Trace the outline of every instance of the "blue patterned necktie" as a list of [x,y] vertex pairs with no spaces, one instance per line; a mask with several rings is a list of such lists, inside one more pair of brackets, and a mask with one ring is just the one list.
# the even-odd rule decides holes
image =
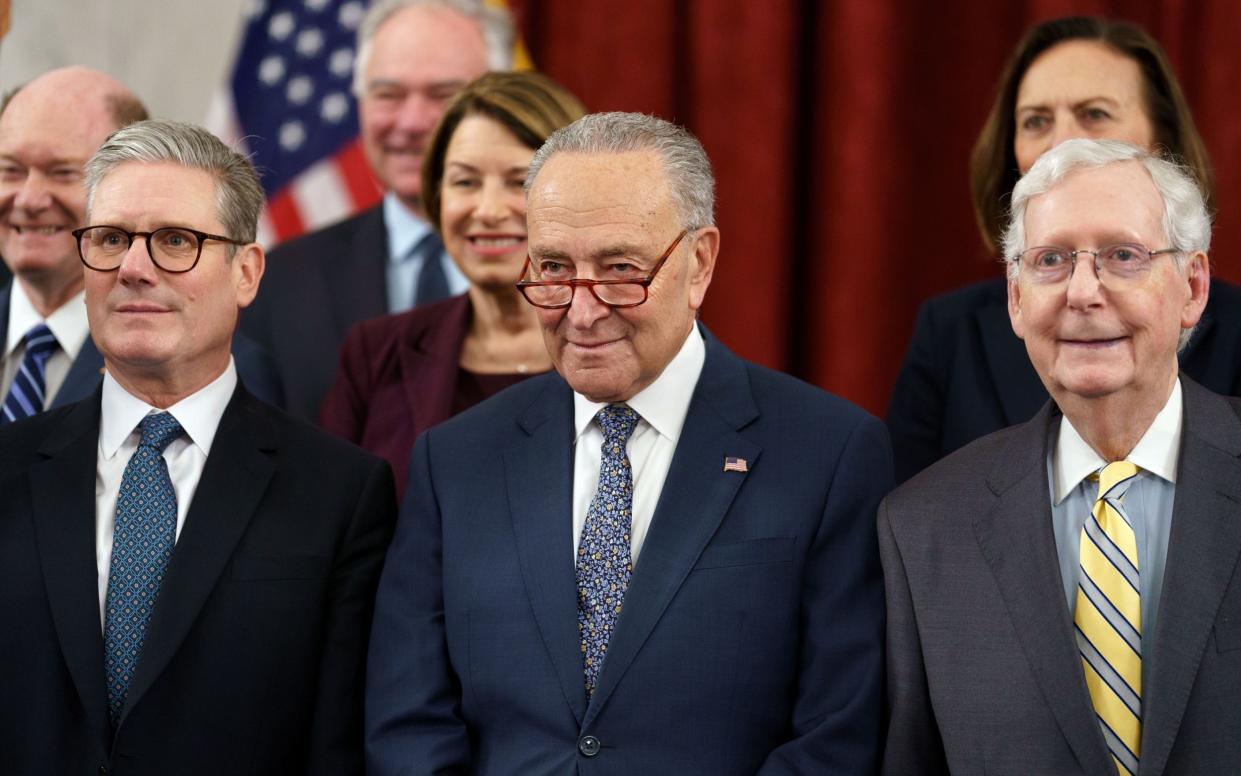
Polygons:
[[165,412],[146,416],[139,425],[141,440],[125,468],[119,490],[105,612],[105,667],[110,716],[114,726],[119,721],[137,662],[141,653],[153,609],[174,545],[177,519],[176,497],[162,452],[183,431],[174,417]]
[[444,246],[438,234],[432,230],[419,241],[411,251],[411,256],[421,256],[422,262],[418,276],[414,302],[415,306],[447,298],[450,294],[447,277],[444,271],[442,257]]
[[45,369],[47,361],[59,346],[55,337],[45,323],[38,323],[23,336],[24,356],[0,411],[0,425],[30,417],[42,411],[45,403]]
[[639,422],[637,413],[625,405],[609,405],[600,410],[594,418],[604,433],[598,488],[589,506],[579,542],[576,571],[578,590],[578,620],[587,696],[592,696],[632,573],[631,536],[633,493],[633,476],[625,445]]

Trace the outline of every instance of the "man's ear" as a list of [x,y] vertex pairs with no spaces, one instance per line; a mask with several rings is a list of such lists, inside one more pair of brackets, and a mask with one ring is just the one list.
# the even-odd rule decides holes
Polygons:
[[691,255],[690,298],[690,307],[695,311],[699,310],[711,281],[720,244],[720,232],[715,226],[701,228],[697,231]]
[[1024,329],[1021,314],[1020,294],[1021,294],[1020,284],[1010,276],[1007,282],[1007,306],[1010,319],[1010,323],[1015,334],[1020,339],[1024,339],[1023,333]]
[[233,274],[236,281],[238,307],[243,308],[251,304],[257,293],[265,267],[265,255],[262,247],[257,243],[249,243],[239,248],[231,261]]

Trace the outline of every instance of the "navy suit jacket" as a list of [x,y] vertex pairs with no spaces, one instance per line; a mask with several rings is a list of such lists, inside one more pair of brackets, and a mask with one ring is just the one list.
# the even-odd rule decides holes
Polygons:
[[[949,453],[986,434],[1030,419],[1049,397],[1030,362],[1023,342],[1013,333],[1007,310],[1006,281],[998,277],[929,300],[919,312],[912,340],[892,394],[887,420],[894,451],[897,482],[902,482]],[[1212,279],[1206,310],[1192,339],[1180,356],[1181,370],[1210,390],[1226,395],[1241,395],[1241,287]]]
[[[1047,465],[1049,432],[1062,416],[1051,402],[1029,422],[987,436],[946,457],[894,492],[880,508],[879,535],[887,589],[890,719],[884,768],[886,776],[985,776],[989,774],[1054,774],[1058,776],[1117,776],[1087,690],[1070,607],[1066,599],[1052,525]],[[1241,574],[1241,400],[1225,398],[1203,389],[1182,375],[1184,417],[1170,536],[1156,630],[1142,635],[1143,661],[1151,661],[1148,681],[1142,692],[1142,742],[1138,776],[1186,776],[1238,772],[1241,746]]]
[[[415,446],[408,489],[381,581],[368,668],[367,703],[368,766],[372,775],[462,772],[485,774],[870,773],[877,767],[883,684],[883,604],[873,519],[878,501],[890,486],[890,451],[882,424],[852,405],[794,379],[742,361],[707,334],[706,360],[593,697],[586,699],[579,643],[572,529],[573,399],[569,385],[555,373],[532,378],[427,431]],[[726,455],[745,460],[747,472],[725,471]]]
[[[283,405],[284,394],[280,378],[267,354],[253,341],[243,334],[234,334],[232,350],[239,379],[254,396],[278,407]],[[64,381],[49,405],[49,409],[74,403],[90,396],[101,383],[103,360],[92,339],[88,336],[71,365]],[[10,285],[0,285],[0,345],[6,341],[10,302]]]
[[319,419],[320,406],[336,374],[339,351],[347,330],[356,322],[389,313],[386,287],[387,235],[380,205],[333,225],[282,244],[270,252],[260,291],[253,303],[241,313],[241,329],[271,355],[285,391],[286,410],[313,423]]
[[159,593],[122,718],[115,731],[108,721],[102,632],[97,584],[95,490],[101,394],[0,429],[0,632],[0,772],[17,776],[69,775],[156,776],[338,776],[362,773],[362,687],[373,596],[396,514],[391,475],[387,464],[252,397],[240,384],[223,415]]

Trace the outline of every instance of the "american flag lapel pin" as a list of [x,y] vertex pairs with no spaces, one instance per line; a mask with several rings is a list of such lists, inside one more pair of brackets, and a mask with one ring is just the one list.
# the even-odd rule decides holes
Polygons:
[[732,456],[725,456],[723,470],[725,472],[738,472],[743,473],[748,472],[748,464],[746,459]]

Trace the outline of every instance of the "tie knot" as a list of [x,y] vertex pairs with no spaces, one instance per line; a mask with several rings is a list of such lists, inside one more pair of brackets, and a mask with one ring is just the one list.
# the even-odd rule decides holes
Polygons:
[[595,416],[595,420],[604,433],[606,439],[619,439],[625,443],[635,430],[639,417],[637,413],[625,404],[604,406]]
[[1119,496],[1126,488],[1122,488],[1120,492],[1113,492],[1119,487],[1128,483],[1135,477],[1139,470],[1136,465],[1126,460],[1111,462],[1098,471],[1091,475],[1091,479],[1099,482],[1099,491],[1097,500],[1110,496]]
[[144,417],[139,426],[142,437],[139,444],[143,446],[151,447],[162,453],[171,442],[175,438],[181,434],[182,428],[178,421],[169,413],[163,412]]
[[45,361],[57,347],[58,343],[54,335],[46,324],[39,323],[26,332],[22,340],[28,357]]

